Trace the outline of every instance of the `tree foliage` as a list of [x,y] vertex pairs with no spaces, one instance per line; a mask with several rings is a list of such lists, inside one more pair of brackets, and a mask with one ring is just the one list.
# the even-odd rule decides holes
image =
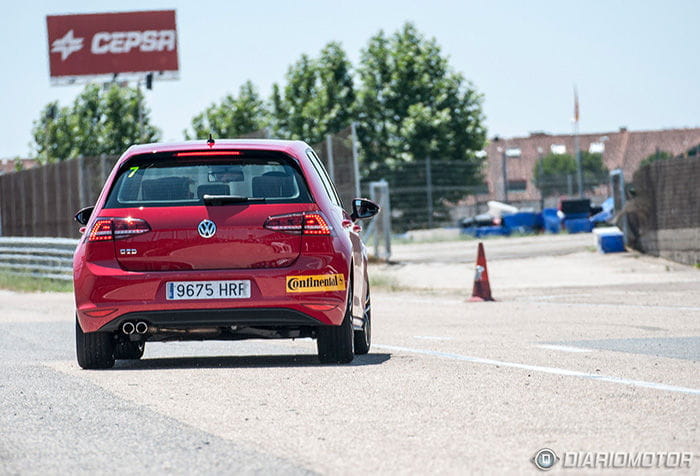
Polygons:
[[256,88],[251,81],[246,81],[240,88],[237,97],[231,94],[226,95],[219,104],[214,103],[191,120],[192,133],[185,131],[185,138],[190,139],[206,139],[210,133],[216,138],[236,138],[264,128],[267,123],[267,112]]
[[150,123],[150,112],[145,105],[143,93],[138,88],[122,87],[115,84],[105,90],[97,85],[88,85],[76,98],[71,106],[60,106],[57,101],[49,103],[42,111],[39,118],[34,123],[32,132],[34,141],[33,146],[40,162],[47,163],[83,156],[112,155],[119,155],[132,144],[151,142],[159,138],[161,132]]
[[350,125],[354,115],[355,101],[355,94],[352,73],[352,67],[345,52],[339,43],[331,42],[324,47],[316,59],[303,54],[295,63],[290,66],[286,74],[286,84],[282,86],[274,83],[271,99],[271,110],[272,128],[275,135],[283,138],[304,140],[310,143],[320,143],[327,134],[337,132]]
[[[558,154],[550,153],[537,161],[533,170],[533,176],[535,180],[535,184],[543,196],[566,195],[569,191],[569,182],[575,188],[577,173],[577,164],[575,158],[570,154]],[[584,189],[590,189],[597,185],[606,182],[609,172],[602,159],[602,154],[585,151],[581,151],[581,165],[583,175]]]
[[659,160],[665,160],[673,158],[673,154],[667,151],[657,150],[657,151],[649,155],[642,160],[640,164],[640,167],[647,165]]
[[482,161],[474,155],[483,148],[486,136],[481,106],[482,98],[463,76],[451,70],[447,59],[434,39],[425,39],[412,23],[408,23],[388,38],[382,31],[372,37],[361,55],[361,64],[358,70],[361,85],[358,94],[359,138],[361,142],[366,173],[373,171],[400,172],[403,163],[424,159],[427,155],[442,160],[454,160],[471,165],[471,173],[459,179],[473,183],[479,180]]

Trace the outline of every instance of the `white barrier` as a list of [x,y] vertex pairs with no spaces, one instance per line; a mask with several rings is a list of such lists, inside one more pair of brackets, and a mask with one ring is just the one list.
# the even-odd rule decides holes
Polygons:
[[39,237],[0,237],[0,272],[29,276],[56,279],[68,280],[72,279],[72,262],[73,254],[79,240],[75,239]]

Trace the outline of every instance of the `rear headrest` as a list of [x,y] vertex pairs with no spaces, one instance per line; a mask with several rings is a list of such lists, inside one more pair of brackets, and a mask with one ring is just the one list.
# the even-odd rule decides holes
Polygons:
[[224,183],[219,183],[215,184],[207,184],[201,185],[197,187],[197,195],[199,199],[202,199],[203,195],[207,194],[210,195],[230,195],[230,190],[229,185]]
[[293,181],[292,177],[282,172],[267,172],[261,176],[253,178],[252,183],[253,197],[270,198],[275,198],[292,197],[295,193]]
[[185,177],[164,177],[156,179],[142,181],[142,196],[143,200],[151,200],[155,201],[170,200],[184,200],[192,198],[189,188],[189,179]]

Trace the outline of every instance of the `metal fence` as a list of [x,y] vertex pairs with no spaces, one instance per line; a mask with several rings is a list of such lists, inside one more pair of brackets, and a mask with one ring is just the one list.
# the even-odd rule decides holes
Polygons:
[[78,240],[62,238],[14,237],[0,237],[0,271],[12,274],[64,280],[72,280],[72,259]]
[[362,195],[370,195],[370,183],[385,180],[389,186],[391,205],[391,224],[393,232],[402,232],[413,229],[429,228],[455,225],[460,213],[455,211],[460,203],[468,202],[475,204],[477,195],[489,193],[485,184],[473,184],[473,165],[455,160],[426,159],[426,160],[407,162],[392,170],[372,172],[362,182]]
[[700,177],[700,158],[680,158],[657,161],[642,167],[636,172],[629,193],[631,199],[625,208],[628,232],[627,240],[629,245],[641,251],[692,265],[700,264],[700,190],[698,184]]
[[117,157],[104,157],[81,158],[46,165],[10,174],[0,175],[0,236],[9,236],[26,237],[32,236],[45,237],[79,237],[78,226],[72,217],[80,208],[94,204],[109,173],[117,159]]

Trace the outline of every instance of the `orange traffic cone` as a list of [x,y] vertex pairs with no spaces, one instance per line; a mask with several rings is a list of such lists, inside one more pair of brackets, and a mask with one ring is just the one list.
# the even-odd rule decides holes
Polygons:
[[494,301],[491,293],[486,260],[483,244],[481,241],[478,246],[478,252],[475,270],[474,283],[472,296],[467,301],[471,302]]

